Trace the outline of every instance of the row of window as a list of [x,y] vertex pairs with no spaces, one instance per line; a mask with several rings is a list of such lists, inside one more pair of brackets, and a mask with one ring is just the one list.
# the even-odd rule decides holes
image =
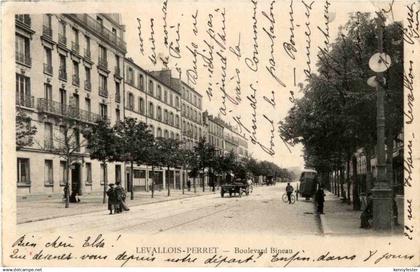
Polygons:
[[[175,95],[172,92],[167,93],[169,92],[165,89],[162,93],[162,87],[160,84],[156,84],[156,92],[155,90],[154,83],[152,79],[150,79],[148,83],[148,91],[147,89],[148,94],[156,98],[173,107],[179,108],[180,106],[180,100],[178,95]],[[144,78],[143,74],[138,74],[137,86],[135,83],[135,77],[134,75],[135,73],[132,67],[128,66],[127,69],[127,75],[126,82],[131,85],[135,86],[142,91],[145,91],[144,84]],[[174,102],[174,97],[175,96],[175,100]]]
[[196,140],[200,140],[198,139],[201,138],[202,132],[201,128],[196,125],[190,123],[183,120],[182,125],[182,131],[183,135],[187,136]]
[[[17,186],[30,186],[31,182],[30,159],[28,158],[17,158]],[[44,160],[44,186],[49,187],[54,186],[54,169],[53,160]],[[92,164],[88,162],[84,164],[84,171],[82,175],[84,177],[84,181],[87,186],[92,185]],[[60,161],[59,168],[59,182],[60,186],[64,186],[66,178],[66,171],[67,161]],[[103,185],[105,181],[105,178],[108,174],[106,165],[100,163],[100,184]],[[116,181],[121,181],[121,165],[115,165],[115,175]],[[72,176],[70,172],[69,177]]]
[[219,125],[215,123],[210,121],[209,124],[209,133],[214,134],[212,135],[216,135],[220,137],[223,137],[223,127],[222,127]]
[[[165,123],[179,128],[180,122],[179,115],[174,115],[173,111],[169,111],[166,109],[163,110],[163,116],[162,114],[162,110],[161,106],[157,105],[156,108],[156,115],[154,110],[155,108],[153,102],[149,102],[148,109],[147,113],[149,118],[157,119],[158,121],[162,121]],[[133,94],[129,92],[128,94],[127,103],[127,109],[128,109],[132,111],[136,111],[135,103],[135,99]],[[145,115],[145,102],[144,98],[140,97],[138,99],[138,104],[137,111],[141,114]]]
[[201,112],[198,111],[192,107],[188,106],[190,105],[185,105],[185,103],[183,103],[182,106],[182,116],[183,116],[199,124],[203,123],[202,122]]
[[183,99],[187,101],[191,104],[200,109],[202,109],[202,101],[200,96],[197,96],[194,92],[190,91],[184,86],[183,85],[183,90],[182,95]]
[[[29,66],[31,65],[30,38],[16,33],[15,49],[16,51],[16,61],[22,64]],[[99,51],[98,62],[99,67],[102,67],[108,70],[107,53],[107,48],[99,44],[98,47]],[[60,21],[59,25],[58,40],[58,46],[67,46],[66,29],[66,24],[64,21]],[[72,27],[72,33],[71,52],[79,55],[79,31]],[[51,49],[46,47],[45,48],[44,73],[45,72],[52,74]],[[51,15],[44,15],[44,19],[43,36],[49,36],[52,40],[51,19]],[[89,60],[91,59],[90,39],[89,36],[85,35],[85,42],[84,57]],[[65,64],[65,56],[60,54],[60,68],[59,72],[64,76]],[[115,70],[115,74],[120,75],[120,59],[119,55],[115,54],[115,59],[116,65]]]
[[162,137],[164,138],[168,138],[172,139],[181,140],[180,137],[179,133],[176,133],[172,131],[169,132],[167,129],[162,130],[160,127],[157,127],[156,132],[153,125],[150,125],[149,128],[154,136],[158,138]]
[[[38,102],[38,109],[46,111],[60,114],[61,113],[67,113],[66,109],[67,109],[69,104],[72,108],[72,110],[80,110],[80,101],[79,94],[75,93],[70,97],[70,103],[67,103],[68,94],[66,90],[62,88],[59,89],[59,102],[53,101],[53,94],[52,85],[45,83],[44,86],[44,98]],[[16,104],[22,106],[32,108],[35,106],[31,95],[30,78],[24,76],[16,73]],[[107,105],[103,103],[99,103],[99,112],[100,116],[104,119],[108,119],[108,109]],[[85,98],[84,107],[85,111],[89,114],[92,112],[91,107],[91,99],[88,97]],[[116,109],[117,121],[120,117],[119,109]]]

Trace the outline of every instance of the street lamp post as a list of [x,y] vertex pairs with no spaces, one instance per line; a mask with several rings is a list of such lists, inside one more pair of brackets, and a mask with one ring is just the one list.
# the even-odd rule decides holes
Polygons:
[[376,72],[377,107],[377,147],[376,145],[377,153],[377,179],[372,190],[373,210],[373,228],[377,230],[391,230],[392,228],[393,207],[392,202],[392,192],[386,173],[385,144],[385,124],[384,101],[385,91],[383,87],[384,79],[383,74],[383,70],[388,68],[390,64],[386,63],[387,56],[383,52],[383,31],[385,19],[381,13],[378,13],[378,17],[376,19],[378,30],[378,42],[379,56],[377,60],[378,69],[370,68]]

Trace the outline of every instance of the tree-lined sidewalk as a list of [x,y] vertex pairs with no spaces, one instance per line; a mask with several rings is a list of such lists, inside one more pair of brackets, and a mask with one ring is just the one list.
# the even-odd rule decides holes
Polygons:
[[[63,199],[58,195],[51,198],[44,197],[25,200],[18,200],[16,209],[17,217],[17,223],[20,224],[24,223],[44,220],[81,214],[85,214],[94,212],[103,211],[105,216],[108,214],[107,205],[102,203],[102,195],[100,191],[99,193],[86,194],[81,197],[81,202],[69,206],[69,209],[63,209]],[[133,200],[127,200],[127,203],[130,207],[168,201],[172,201],[176,200],[213,194],[211,191],[193,193],[193,191],[187,191],[183,194],[181,190],[173,190],[171,193],[171,197],[168,197],[165,190],[155,192],[154,198],[150,198],[150,192],[136,192],[137,197]]]

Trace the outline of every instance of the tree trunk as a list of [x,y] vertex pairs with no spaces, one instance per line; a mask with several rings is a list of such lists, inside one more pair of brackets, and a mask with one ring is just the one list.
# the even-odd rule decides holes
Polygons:
[[356,156],[353,156],[352,160],[353,176],[353,210],[357,210],[356,211],[360,210],[360,205],[361,205],[359,197],[359,186],[358,181],[357,164],[357,160]]
[[134,187],[133,183],[134,177],[134,170],[133,161],[130,161],[130,173],[131,171],[130,178],[130,199],[133,200],[134,198]]
[[196,178],[194,175],[193,179],[193,183],[194,193],[196,193],[197,192],[196,187]]
[[348,158],[347,161],[346,177],[347,187],[347,202],[350,206],[351,202],[351,197],[350,192],[351,188],[350,173],[350,158]]
[[202,182],[203,188],[203,192],[205,192],[205,176],[204,167],[203,169],[203,179],[202,180],[203,184]]
[[345,200],[346,200],[346,196],[344,188],[344,179],[345,181],[344,174],[344,168],[341,164],[340,169],[340,181],[341,193],[341,197]]
[[69,208],[70,187],[69,180],[69,175],[70,161],[71,160],[67,159],[66,164],[66,171],[65,176],[66,174],[65,180],[66,178],[65,187],[65,208]]
[[154,190],[155,176],[154,167],[152,164],[152,177],[151,192],[151,198],[155,197],[154,196]]
[[336,192],[338,197],[340,197],[340,190],[339,175],[339,170],[337,165],[336,167]]
[[168,178],[166,183],[167,185],[167,189],[168,193],[167,195],[169,198],[170,194],[170,174],[169,170],[170,172],[170,168],[168,165],[167,170],[167,174]]
[[184,183],[185,178],[184,171],[185,165],[183,165],[181,169],[180,175],[182,190],[182,194],[185,194],[185,181]]
[[106,161],[103,161],[105,172],[104,175],[104,180],[103,197],[103,204],[107,203],[106,202],[106,194],[108,182],[107,173],[106,168],[107,170],[107,166]]

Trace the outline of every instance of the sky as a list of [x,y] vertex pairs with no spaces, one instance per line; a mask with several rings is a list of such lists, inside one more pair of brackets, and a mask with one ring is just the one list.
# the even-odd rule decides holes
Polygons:
[[[294,167],[304,169],[302,146],[287,147],[282,141],[277,130],[277,123],[284,118],[292,105],[292,97],[299,98],[302,94],[298,85],[306,81],[305,69],[315,72],[316,56],[320,46],[324,45],[327,40],[325,35],[327,19],[323,15],[328,14],[328,23],[329,43],[333,42],[337,36],[339,26],[345,24],[349,17],[350,12],[361,11],[374,11],[376,7],[371,3],[335,1],[325,11],[325,1],[314,1],[310,10],[304,4],[310,5],[311,1],[259,1],[254,13],[254,6],[251,1],[199,1],[168,1],[165,6],[163,1],[149,2],[137,2],[130,7],[125,7],[122,18],[123,23],[126,27],[125,38],[127,42],[128,57],[132,57],[137,64],[148,70],[158,70],[165,68],[159,60],[155,65],[149,58],[153,55],[151,33],[151,18],[153,18],[153,38],[157,58],[168,56],[171,51],[165,45],[165,28],[167,32],[167,41],[175,46],[179,42],[179,52],[173,53],[174,57],[169,58],[168,68],[172,70],[173,76],[177,77],[176,68],[182,71],[181,78],[197,90],[203,97],[203,109],[207,109],[212,115],[219,115],[225,120],[233,125],[238,124],[233,119],[239,117],[243,125],[242,132],[246,133],[247,138],[254,137],[258,143],[254,144],[249,141],[249,150],[252,156],[260,160],[268,160],[286,168]],[[226,115],[221,114],[223,106],[222,93],[219,88],[224,80],[223,69],[224,59],[226,63],[225,91],[233,100],[225,99]],[[187,70],[194,70],[194,47],[197,53],[197,78],[195,86],[187,77]],[[289,56],[283,46],[285,42],[292,43],[291,39],[295,44],[294,60]],[[213,45],[213,67],[205,66],[208,60],[209,48],[207,44]],[[212,83],[212,98],[208,96],[206,91]],[[238,74],[240,79],[240,94],[236,91]],[[258,70],[254,72],[255,68],[254,56],[258,59]],[[273,96],[274,91],[275,106],[268,102]],[[253,108],[256,104],[256,117],[253,122]],[[216,39],[210,38],[208,32],[215,33]],[[235,50],[239,42],[240,58]],[[266,153],[261,146],[274,150]],[[278,80],[269,73],[270,67]],[[293,17],[291,17],[291,2],[293,7]],[[275,134],[271,140],[273,125]],[[387,8],[388,1],[381,4]],[[255,133],[251,126],[257,126]],[[310,39],[306,34],[310,31]],[[179,23],[179,37],[177,32]],[[274,143],[272,149],[270,141]],[[166,29],[164,22],[166,16]],[[219,37],[225,37],[225,41]]]

